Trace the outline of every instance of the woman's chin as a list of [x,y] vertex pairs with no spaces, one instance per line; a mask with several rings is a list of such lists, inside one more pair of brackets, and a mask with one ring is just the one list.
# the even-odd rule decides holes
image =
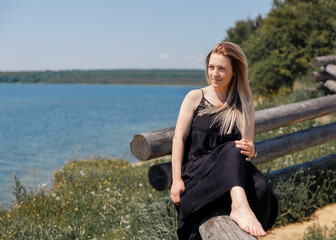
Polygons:
[[216,83],[212,82],[212,84],[211,84],[213,88],[219,88],[224,87],[222,85],[215,82]]

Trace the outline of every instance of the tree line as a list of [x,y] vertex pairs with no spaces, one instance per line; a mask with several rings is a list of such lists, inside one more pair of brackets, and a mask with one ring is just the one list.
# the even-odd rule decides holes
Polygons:
[[138,84],[183,85],[205,85],[206,83],[204,70],[70,70],[66,71],[42,71],[20,72],[0,72],[0,83],[61,83],[84,84]]

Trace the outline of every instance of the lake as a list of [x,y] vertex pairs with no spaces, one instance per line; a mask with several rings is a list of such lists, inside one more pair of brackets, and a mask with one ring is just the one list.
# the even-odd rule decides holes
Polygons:
[[110,158],[120,158],[134,162],[138,161],[131,154],[129,144],[135,134],[174,126],[177,118],[180,105],[186,92],[199,87],[193,86],[154,86],[132,85],[77,85],[25,84],[0,84],[0,202],[12,202],[11,190],[14,172],[19,177],[26,187],[45,183],[50,184],[52,173],[66,163],[74,159],[81,159],[99,155]]

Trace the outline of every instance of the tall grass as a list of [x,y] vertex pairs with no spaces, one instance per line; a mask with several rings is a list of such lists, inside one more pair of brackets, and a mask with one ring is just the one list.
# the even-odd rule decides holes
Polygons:
[[[14,176],[13,193],[16,199],[12,204],[12,208],[0,210],[0,239],[147,239],[177,239],[175,231],[176,227],[176,211],[169,197],[169,191],[158,192],[153,189],[148,182],[147,170],[150,166],[159,162],[165,162],[168,158],[155,160],[139,165],[133,165],[126,161],[115,159],[98,158],[94,159],[75,160],[67,164],[61,169],[54,173],[54,186],[43,186],[36,190],[28,190],[24,188],[18,177]],[[306,219],[314,210],[332,202],[336,202],[336,168],[335,163],[327,170],[312,171],[308,173],[300,171],[290,177],[286,181],[274,178],[269,180],[279,200],[279,215],[276,226]],[[330,154],[335,152],[336,140],[329,143],[302,151],[259,166],[264,173]],[[313,120],[261,134],[256,136],[257,141],[316,125],[323,124],[317,120]],[[335,114],[327,121],[335,121]]]
[[314,225],[310,227],[307,228],[302,239],[303,240],[336,240],[336,222],[335,225],[333,228],[329,229],[326,227],[322,227],[318,225]]
[[148,184],[147,177],[148,164],[133,167],[129,162],[115,159],[97,159],[76,161],[67,164],[60,170],[55,173],[55,185],[51,187],[45,187],[33,192],[27,192],[24,187],[20,184],[20,180],[16,177],[13,192],[17,199],[10,210],[1,210],[0,215],[0,239],[133,239],[147,239],[140,236],[150,233],[143,229],[147,229],[156,232],[160,238],[171,239],[171,231],[175,226],[175,212],[167,196],[167,192],[157,192]]

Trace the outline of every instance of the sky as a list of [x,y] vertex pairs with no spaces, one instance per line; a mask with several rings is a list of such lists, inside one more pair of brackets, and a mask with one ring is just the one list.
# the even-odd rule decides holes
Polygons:
[[237,20],[253,19],[259,15],[265,17],[272,6],[272,0],[173,0],[167,1],[151,0],[7,0],[0,0],[0,71],[39,71],[50,70],[54,71],[78,69],[88,70],[99,69],[203,69],[205,57],[214,45],[226,38],[226,31],[233,26]]

